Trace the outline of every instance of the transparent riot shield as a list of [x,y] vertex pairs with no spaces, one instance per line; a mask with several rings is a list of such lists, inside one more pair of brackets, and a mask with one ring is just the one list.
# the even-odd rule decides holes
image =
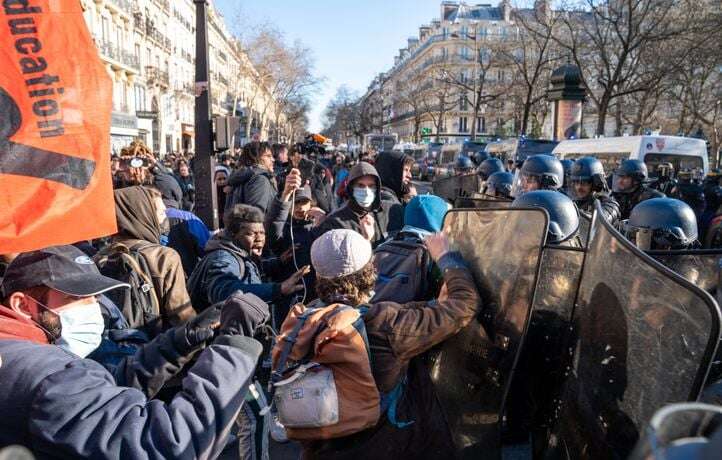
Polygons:
[[505,200],[480,194],[474,194],[469,197],[459,197],[455,199],[454,206],[456,208],[490,209],[504,208],[508,208],[511,206],[512,200]]
[[437,180],[432,183],[432,189],[434,194],[444,199],[453,204],[458,196],[468,196],[473,193],[478,193],[480,190],[481,180],[477,173],[472,174],[460,175]]
[[544,210],[536,209],[479,210],[452,210],[447,214],[444,227],[453,248],[459,250],[470,267],[482,298],[483,306],[482,313],[469,325],[442,345],[432,360],[431,377],[455,441],[458,456],[465,458],[498,458],[500,454],[500,421],[514,368],[522,345],[531,309],[541,253],[547,231],[548,217]]
[[[646,251],[649,255],[688,280],[692,283],[708,292],[716,299],[719,304],[722,299],[722,292],[719,288],[722,278],[722,249],[704,249],[702,250]],[[713,360],[707,382],[712,383],[722,380],[722,347],[718,347],[717,353]]]
[[592,225],[590,243],[584,265],[576,304],[573,313],[573,361],[568,370],[559,419],[548,442],[550,457],[607,459],[627,457],[655,411],[665,404],[695,399],[700,392],[719,339],[720,313],[716,303],[710,295],[636,248],[603,219],[595,219]]

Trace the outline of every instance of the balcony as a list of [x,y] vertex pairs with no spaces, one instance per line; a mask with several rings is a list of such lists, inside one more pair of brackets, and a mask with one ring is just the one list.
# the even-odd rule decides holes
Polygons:
[[127,14],[130,14],[133,10],[133,5],[131,1],[129,0],[109,0],[109,3],[114,6],[118,8]]
[[160,87],[169,88],[169,78],[168,73],[163,71],[155,66],[145,66],[146,76],[146,80],[148,84],[162,86]]
[[124,69],[137,73],[140,71],[140,66],[138,57],[131,52],[123,49],[119,46],[101,38],[102,37],[94,37],[95,42],[102,57],[106,59],[116,70]]

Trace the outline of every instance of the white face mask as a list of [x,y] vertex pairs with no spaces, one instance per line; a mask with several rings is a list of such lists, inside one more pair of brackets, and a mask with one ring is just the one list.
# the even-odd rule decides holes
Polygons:
[[52,313],[59,317],[61,325],[61,336],[54,340],[54,344],[65,350],[82,358],[86,357],[100,345],[105,326],[99,303],[95,302],[81,305],[59,311],[55,311],[43,304],[35,301],[40,305]]
[[374,188],[366,187],[354,187],[353,192],[353,196],[355,201],[362,207],[367,208],[371,207],[375,199],[376,195],[376,191]]

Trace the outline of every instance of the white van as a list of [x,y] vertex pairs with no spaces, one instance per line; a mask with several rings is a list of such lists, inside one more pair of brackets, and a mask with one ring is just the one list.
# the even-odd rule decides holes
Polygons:
[[675,172],[682,170],[696,170],[708,175],[709,167],[706,144],[703,140],[691,138],[672,136],[629,136],[606,138],[570,140],[561,141],[553,150],[553,154],[560,159],[575,159],[587,156],[594,156],[602,162],[607,173],[612,173],[623,159],[635,159],[642,160],[647,165],[650,177],[657,177],[657,166],[661,163],[672,163]]

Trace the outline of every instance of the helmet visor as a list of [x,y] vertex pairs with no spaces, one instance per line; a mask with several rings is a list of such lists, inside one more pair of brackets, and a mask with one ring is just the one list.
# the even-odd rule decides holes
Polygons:
[[511,192],[512,197],[516,198],[528,192],[541,189],[541,177],[534,175],[530,175],[517,170],[515,174],[513,185]]
[[635,179],[631,176],[614,173],[613,178],[612,188],[613,192],[620,193],[629,193],[633,192],[637,185]]

